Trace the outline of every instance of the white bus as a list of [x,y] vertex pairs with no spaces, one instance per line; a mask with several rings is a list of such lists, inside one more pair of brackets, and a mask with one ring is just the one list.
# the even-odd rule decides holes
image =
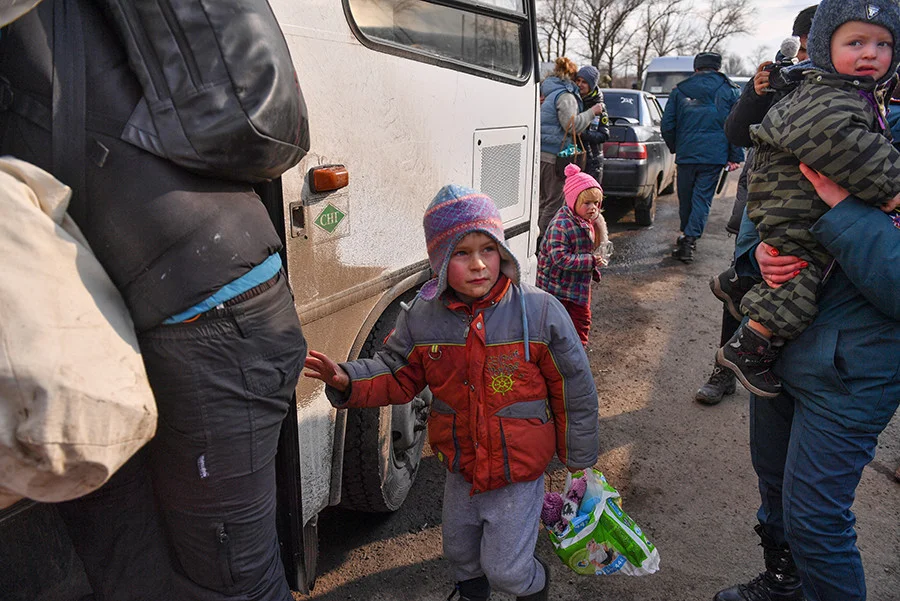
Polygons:
[[[373,353],[391,328],[402,301],[409,300],[430,276],[422,228],[423,211],[442,184],[456,183],[482,190],[498,203],[509,243],[529,281],[534,281],[539,143],[538,88],[534,0],[269,0],[287,40],[309,110],[312,151],[280,180],[261,186],[258,190],[285,242],[285,263],[308,345],[335,358],[352,359]],[[302,377],[296,391],[296,411],[283,425],[278,457],[278,527],[290,588],[307,593],[315,580],[317,550],[317,516],[325,507],[340,503],[352,509],[381,512],[397,510],[414,481],[424,445],[428,395],[407,405],[379,410],[333,411],[319,383]],[[0,512],[0,538],[19,542],[0,551],[0,563],[14,565],[9,576],[18,582],[31,573],[34,587],[11,586],[31,601],[79,571],[53,507],[24,502]],[[54,601],[70,601],[52,591]],[[45,566],[59,566],[51,575]]]
[[[335,358],[352,359],[374,353],[392,327],[402,301],[411,299],[420,285],[431,277],[421,223],[425,207],[442,184],[457,183],[484,191],[498,204],[510,246],[530,281],[534,281],[536,232],[539,130],[534,0],[271,0],[291,51],[310,114],[311,151],[302,163],[282,178],[282,199],[287,270],[308,345]],[[279,486],[293,493],[283,496],[284,503],[299,503],[288,512],[299,517],[281,539],[292,538],[292,549],[285,557],[294,588],[305,591],[315,576],[316,515],[326,506],[336,504],[363,511],[393,511],[402,504],[415,477],[422,451],[429,400],[426,395],[410,404],[378,410],[333,411],[319,382],[302,377],[297,389],[296,432],[285,432]],[[318,173],[337,187],[346,173],[347,186],[324,192],[314,182],[316,168],[324,167]]]

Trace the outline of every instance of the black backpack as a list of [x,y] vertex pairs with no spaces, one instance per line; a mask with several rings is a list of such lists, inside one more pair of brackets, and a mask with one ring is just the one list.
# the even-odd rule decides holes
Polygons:
[[284,37],[267,0],[96,0],[107,12],[124,45],[130,65],[143,89],[143,96],[121,133],[121,139],[202,175],[249,182],[265,181],[277,177],[298,163],[309,149],[308,114]]

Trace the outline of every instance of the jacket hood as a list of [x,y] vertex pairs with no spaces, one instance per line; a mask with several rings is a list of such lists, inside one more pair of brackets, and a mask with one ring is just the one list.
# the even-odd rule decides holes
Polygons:
[[722,73],[714,71],[702,71],[695,74],[680,83],[676,86],[680,91],[690,98],[707,98],[712,99],[719,88],[724,85],[738,89],[738,86],[735,84]]
[[569,80],[563,80],[555,76],[549,76],[540,85],[541,94],[545,97],[558,90],[564,90],[575,94],[580,95],[578,88],[574,82]]
[[[877,82],[871,77],[857,77],[835,73],[812,66],[792,73],[790,78],[798,83],[802,80],[813,80],[817,83],[834,87],[867,92],[878,92],[879,98],[884,91],[893,89],[897,76],[893,75],[885,81]],[[885,92],[885,99],[889,96]]]

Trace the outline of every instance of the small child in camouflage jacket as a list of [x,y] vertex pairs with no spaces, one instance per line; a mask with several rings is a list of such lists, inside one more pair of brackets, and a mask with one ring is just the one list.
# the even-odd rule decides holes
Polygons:
[[761,124],[750,129],[756,151],[749,184],[747,214],[756,225],[761,239],[784,255],[794,255],[808,263],[791,280],[774,289],[761,281],[744,296],[740,308],[749,319],[717,353],[717,363],[733,371],[743,385],[758,396],[773,397],[780,393],[780,382],[770,371],[785,340],[797,337],[817,316],[817,294],[833,260],[808,229],[829,209],[800,171],[801,162],[834,180],[859,199],[876,206],[900,194],[900,153],[890,142],[885,111],[885,99],[900,64],[900,9],[889,0],[824,0],[817,8],[808,40],[810,63],[799,86],[770,109]]

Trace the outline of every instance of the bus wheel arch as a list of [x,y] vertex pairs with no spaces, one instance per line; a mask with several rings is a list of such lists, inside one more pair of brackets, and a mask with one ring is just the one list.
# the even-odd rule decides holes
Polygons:
[[[385,407],[347,410],[344,438],[341,486],[341,506],[348,509],[369,512],[390,512],[399,509],[408,494],[417,474],[426,437],[426,421],[431,402],[431,393],[427,388],[410,403]],[[417,291],[417,286],[398,296],[378,318],[362,345],[358,356],[362,358],[371,356],[383,346],[383,341],[393,327],[401,309],[400,302],[411,302]]]

